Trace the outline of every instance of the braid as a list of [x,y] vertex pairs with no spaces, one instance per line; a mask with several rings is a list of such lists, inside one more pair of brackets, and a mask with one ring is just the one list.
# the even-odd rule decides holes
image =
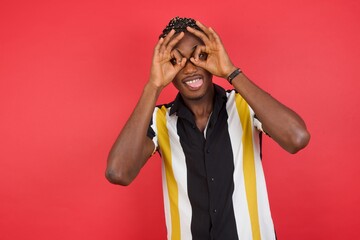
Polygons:
[[181,18],[177,16],[177,17],[171,19],[170,21],[159,37],[159,38],[163,38],[166,37],[169,32],[173,29],[175,30],[175,33],[186,32],[187,32],[186,27],[188,26],[197,30],[202,31],[196,24],[196,22],[194,19],[190,18]]

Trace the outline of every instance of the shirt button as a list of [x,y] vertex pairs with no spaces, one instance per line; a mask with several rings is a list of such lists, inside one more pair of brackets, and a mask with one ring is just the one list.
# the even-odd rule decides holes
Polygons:
[[210,150],[208,149],[207,148],[206,153],[210,153]]
[[216,213],[217,213],[217,209],[214,209],[213,212]]
[[212,177],[211,180],[213,182],[216,180]]

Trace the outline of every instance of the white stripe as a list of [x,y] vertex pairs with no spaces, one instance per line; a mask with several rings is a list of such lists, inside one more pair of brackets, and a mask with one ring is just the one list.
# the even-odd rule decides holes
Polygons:
[[171,239],[172,228],[170,210],[170,204],[169,195],[166,178],[166,174],[165,165],[163,161],[162,162],[162,179],[163,193],[164,205],[165,219],[167,231],[167,239]]
[[[266,183],[260,156],[260,147],[259,132],[254,129],[253,134],[253,140],[254,152],[255,164],[257,191],[257,196],[258,208],[259,220],[261,239],[265,239],[274,240],[276,239],[274,229],[268,198]],[[254,114],[251,109],[252,116],[252,122]]]
[[188,195],[187,182],[187,170],[184,152],[181,146],[179,138],[177,131],[177,122],[178,118],[175,114],[170,117],[168,116],[169,110],[167,113],[167,126],[170,139],[171,152],[172,156],[172,164],[174,176],[176,180],[178,188],[178,201],[179,207],[180,225],[181,239],[192,239],[191,228],[192,210],[190,202]]
[[240,239],[252,239],[252,234],[250,218],[247,201],[246,194],[243,171],[243,158],[242,135],[243,131],[237,110],[235,100],[235,91],[231,91],[233,92],[227,93],[228,97],[226,108],[227,108],[229,133],[231,142],[234,159],[234,172],[233,176],[234,186],[234,190],[232,198],[233,200],[234,213],[236,222],[238,237]]

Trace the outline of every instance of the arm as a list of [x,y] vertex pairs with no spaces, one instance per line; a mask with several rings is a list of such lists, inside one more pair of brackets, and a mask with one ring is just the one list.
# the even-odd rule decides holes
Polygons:
[[[296,153],[307,145],[310,139],[310,135],[304,122],[299,115],[275,99],[266,92],[257,86],[248,78],[242,72],[238,76],[233,79],[232,83],[235,89],[248,103],[254,111],[259,120],[262,122],[263,128],[282,148],[291,153]],[[188,30],[203,40],[205,44],[204,46],[199,46],[195,51],[194,57],[190,59],[194,64],[207,70],[215,75],[226,79],[236,68],[231,61],[219,37],[213,29],[205,26],[199,22],[196,23],[204,32],[204,33],[188,27]],[[207,60],[203,61],[199,60],[198,55],[203,52],[208,54]]]
[[[183,37],[183,33],[173,37],[175,31],[171,31],[165,39],[161,38],[155,47],[149,81],[144,88],[141,96],[133,112],[117,138],[110,151],[107,162],[106,177],[111,183],[122,185],[127,185],[131,183],[151,155],[155,148],[154,144],[147,136],[147,132],[154,108],[157,100],[163,88],[170,83],[181,68],[185,65],[186,59],[182,59],[176,52],[172,52],[173,46]],[[175,57],[177,63],[173,65],[169,61]]]
[[264,131],[270,135],[282,148],[291,153],[296,153],[307,145],[310,139],[310,135],[307,130],[304,122],[299,115],[275,99],[257,86],[242,73],[235,77],[232,81],[234,88],[239,92],[252,108],[261,122],[263,127]]

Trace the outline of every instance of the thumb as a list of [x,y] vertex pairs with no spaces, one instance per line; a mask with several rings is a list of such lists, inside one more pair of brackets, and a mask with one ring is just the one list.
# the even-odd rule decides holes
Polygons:
[[187,60],[184,56],[178,63],[174,65],[174,69],[175,68],[177,72],[181,70],[185,65]]
[[191,57],[190,60],[193,64],[199,67],[204,68],[205,68],[206,64],[206,61],[203,61],[199,59],[195,59],[194,57]]

